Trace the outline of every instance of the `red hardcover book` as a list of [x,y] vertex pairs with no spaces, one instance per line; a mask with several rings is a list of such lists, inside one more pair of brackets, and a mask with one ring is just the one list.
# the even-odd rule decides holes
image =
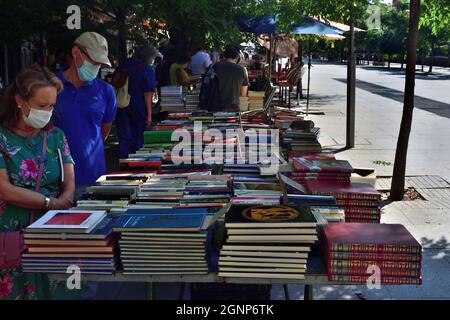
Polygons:
[[160,168],[162,163],[160,162],[162,161],[153,161],[141,160],[121,159],[120,162],[121,165],[125,165],[129,167],[130,168],[144,168],[142,167],[149,168]]
[[[422,285],[422,278],[406,277],[400,277],[382,276],[380,280],[381,284],[388,285]],[[367,282],[372,283],[371,279],[368,278],[373,276],[369,275],[363,275],[359,276],[351,275],[328,275],[328,281],[340,282],[360,284],[366,284]]]
[[288,154],[288,157],[290,161],[295,158],[303,158],[307,160],[335,160],[335,155],[332,153],[328,153],[324,152],[320,153],[309,153],[298,151],[290,150]]
[[378,201],[381,199],[381,195],[372,185],[363,183],[344,183],[324,181],[308,181],[306,185],[312,194],[325,195],[333,196],[339,200],[363,200]]
[[375,215],[377,216],[381,214],[381,212],[380,208],[360,207],[343,207],[344,210],[346,214],[353,215],[361,214],[364,215]]
[[380,220],[381,216],[379,215],[374,215],[356,214],[345,213],[345,218],[348,219],[353,219],[370,220]]
[[367,271],[369,267],[373,266],[377,266],[380,270],[382,276],[395,276],[416,277],[420,277],[421,273],[421,264],[414,262],[403,262],[381,261],[373,261],[351,260],[329,260],[328,265],[328,273],[332,275],[336,274],[353,275],[364,275],[368,273]]
[[308,160],[304,158],[294,158],[293,164],[295,171],[308,172],[316,172],[339,173],[353,173],[353,168],[348,161],[344,160]]
[[356,207],[369,208],[374,209],[372,208],[378,209],[380,206],[380,202],[378,201],[364,200],[346,199],[348,200],[337,200],[337,205],[341,207]]
[[327,250],[329,252],[342,251],[346,252],[377,253],[381,253],[420,254],[422,249],[421,245],[416,240],[403,225],[397,224],[373,224],[351,223],[337,223],[333,224],[325,225],[322,230]]
[[330,252],[328,258],[332,260],[362,260],[369,261],[367,260],[378,261],[398,261],[413,262],[420,263],[422,259],[420,254],[396,254],[384,253],[386,254],[380,253],[369,253],[347,252]]
[[360,219],[350,218],[345,220],[346,223],[352,223],[369,224],[380,224],[380,219]]

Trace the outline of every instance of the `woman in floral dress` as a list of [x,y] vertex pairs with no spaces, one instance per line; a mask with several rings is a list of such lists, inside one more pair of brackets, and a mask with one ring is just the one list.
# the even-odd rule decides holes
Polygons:
[[[48,210],[64,210],[72,207],[74,188],[74,166],[64,134],[60,129],[48,125],[57,95],[63,88],[61,81],[47,69],[34,65],[21,71],[12,85],[7,88],[2,98],[0,109],[0,232],[15,231],[20,230],[29,225],[31,215],[37,219]],[[37,299],[68,298],[75,294],[65,289],[65,284],[53,283],[51,286],[47,276],[40,274],[23,274],[20,268],[13,270],[0,270],[0,299]],[[35,192],[41,161],[45,162],[39,192]],[[44,130],[47,136],[46,156],[43,155]],[[64,169],[64,181],[61,182],[60,152]]]

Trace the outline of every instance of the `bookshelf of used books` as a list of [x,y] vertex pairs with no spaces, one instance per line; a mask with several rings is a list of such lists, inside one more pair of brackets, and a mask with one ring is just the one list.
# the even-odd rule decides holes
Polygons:
[[[318,141],[320,130],[300,113],[277,107],[269,113],[265,110],[251,110],[241,114],[225,112],[211,113],[172,103],[167,117],[144,134],[145,144],[141,150],[120,161],[121,171],[100,177],[96,185],[88,188],[80,201],[69,211],[48,213],[25,230],[24,272],[48,272],[53,279],[65,280],[67,268],[74,264],[80,267],[84,281],[118,281],[151,283],[213,283],[305,285],[305,298],[312,298],[312,286],[318,284],[363,284],[372,279],[374,265],[380,269],[380,283],[394,285],[421,285],[421,246],[402,225],[380,224],[380,194],[372,184],[362,182],[353,175],[355,170],[348,161],[336,159],[333,153],[324,149]],[[180,91],[172,88],[164,91],[166,95],[177,99]],[[191,95],[188,103],[197,99]]]

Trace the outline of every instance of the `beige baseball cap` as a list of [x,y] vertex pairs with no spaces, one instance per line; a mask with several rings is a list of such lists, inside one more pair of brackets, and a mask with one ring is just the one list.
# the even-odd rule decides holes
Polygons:
[[84,48],[87,52],[90,58],[96,62],[104,64],[111,67],[111,63],[108,57],[108,44],[106,39],[101,35],[97,33],[93,32],[85,32],[76,39],[74,43]]

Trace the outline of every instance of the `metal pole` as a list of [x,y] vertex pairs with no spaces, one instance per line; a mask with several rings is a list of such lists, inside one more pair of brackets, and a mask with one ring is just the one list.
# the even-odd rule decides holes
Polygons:
[[269,61],[269,82],[272,83],[271,81],[272,77],[272,61],[273,55],[272,57],[273,43],[273,36],[274,35],[270,34],[270,44]]
[[354,15],[351,11],[350,33],[348,45],[348,54],[347,77],[347,113],[346,136],[346,148],[354,148],[355,144],[355,113],[356,73],[356,65],[354,49],[355,45],[354,30]]
[[309,109],[310,93],[310,89],[311,71],[311,66],[312,68],[311,59],[312,59],[311,54],[311,35],[309,35],[308,44],[308,49],[309,51],[308,56],[309,54],[308,61],[308,77],[307,96],[307,110],[306,114],[308,117],[309,113]]

